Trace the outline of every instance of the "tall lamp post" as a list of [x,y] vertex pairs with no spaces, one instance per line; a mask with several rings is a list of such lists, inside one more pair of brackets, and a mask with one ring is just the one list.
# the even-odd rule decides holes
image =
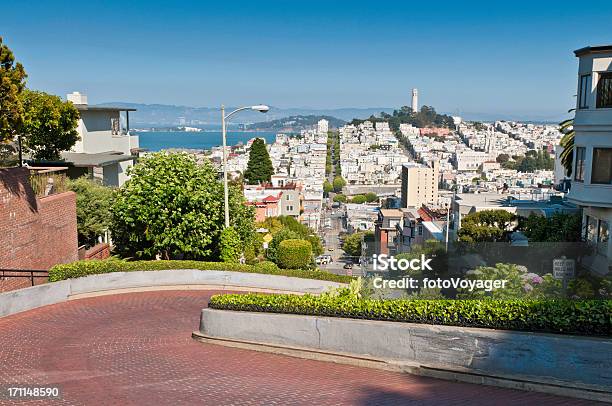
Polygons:
[[226,121],[234,114],[244,110],[251,110],[258,111],[262,113],[265,113],[269,111],[269,106],[265,105],[257,105],[241,107],[225,115],[225,110],[224,105],[221,106],[222,120],[222,127],[223,149],[223,162],[224,184],[224,209],[225,227],[230,227],[229,206],[228,174],[227,169],[227,157],[226,146],[227,142],[226,138]]

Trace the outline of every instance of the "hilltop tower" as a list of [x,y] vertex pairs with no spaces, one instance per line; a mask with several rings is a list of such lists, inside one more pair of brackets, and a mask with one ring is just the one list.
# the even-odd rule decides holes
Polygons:
[[412,94],[411,107],[414,113],[418,111],[418,89],[414,88],[412,90]]

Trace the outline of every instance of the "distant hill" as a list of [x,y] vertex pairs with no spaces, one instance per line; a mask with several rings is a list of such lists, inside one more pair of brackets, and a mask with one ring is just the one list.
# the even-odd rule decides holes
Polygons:
[[326,119],[329,123],[330,128],[338,128],[346,123],[346,121],[333,117],[325,115],[296,115],[270,121],[261,122],[248,125],[247,129],[251,130],[270,131],[277,131],[296,132],[316,126],[319,120]]
[[[144,104],[120,102],[99,103],[98,106],[114,106],[134,108],[138,110],[130,114],[130,122],[132,127],[155,127],[186,125],[201,127],[220,127],[221,120],[219,107],[200,107],[154,104]],[[349,108],[327,109],[291,108],[280,108],[272,106],[269,112],[265,114],[253,111],[245,111],[231,118],[232,124],[248,124],[266,122],[297,116],[327,116],[337,120],[349,121],[355,118],[364,118],[383,112],[393,112],[391,108]],[[226,111],[231,111],[233,107],[226,107]]]

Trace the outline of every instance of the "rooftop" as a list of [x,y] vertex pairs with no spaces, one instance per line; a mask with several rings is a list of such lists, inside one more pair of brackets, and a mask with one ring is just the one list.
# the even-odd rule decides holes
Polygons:
[[106,151],[108,152],[96,153],[91,154],[89,153],[84,153],[62,152],[62,158],[67,162],[71,162],[76,167],[96,167],[105,166],[119,162],[133,160],[137,158],[131,155],[127,155],[117,151]]
[[590,46],[584,47],[574,51],[575,55],[575,56],[579,57],[587,54],[596,53],[612,53],[612,45],[599,45],[597,46]]

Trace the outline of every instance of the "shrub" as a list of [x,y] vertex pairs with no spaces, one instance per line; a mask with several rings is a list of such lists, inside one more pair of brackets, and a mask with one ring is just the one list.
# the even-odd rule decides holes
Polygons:
[[97,260],[79,261],[68,264],[59,264],[51,268],[49,272],[49,281],[52,282],[98,274],[117,272],[144,271],[170,270],[181,269],[212,270],[269,274],[320,280],[324,280],[347,283],[354,278],[343,275],[337,275],[318,270],[281,269],[276,266],[271,266],[267,260],[255,266],[233,263],[180,260],[140,261],[128,261],[111,258],[106,260]]
[[214,309],[311,315],[378,320],[485,328],[587,335],[612,336],[612,300],[585,300],[581,301],[549,299],[535,300],[437,300],[407,299],[385,300],[360,299],[353,295],[295,295],[241,294],[239,295],[217,295],[212,297],[209,306]]
[[275,234],[269,244],[266,253],[266,257],[270,260],[274,262],[278,263],[277,253],[280,243],[285,240],[290,239],[299,239],[300,235],[296,232],[287,228],[283,228]]
[[306,240],[294,239],[287,239],[280,243],[277,254],[277,261],[280,266],[290,269],[296,269],[307,268],[312,261],[312,246],[310,242]]
[[224,262],[238,263],[240,259],[241,253],[241,248],[242,244],[239,235],[234,228],[230,226],[224,229],[221,233],[219,244],[220,254],[219,259]]
[[259,272],[264,273],[275,273],[280,271],[280,269],[274,262],[270,261],[263,261],[259,263],[254,265],[254,269],[256,269],[258,273]]

